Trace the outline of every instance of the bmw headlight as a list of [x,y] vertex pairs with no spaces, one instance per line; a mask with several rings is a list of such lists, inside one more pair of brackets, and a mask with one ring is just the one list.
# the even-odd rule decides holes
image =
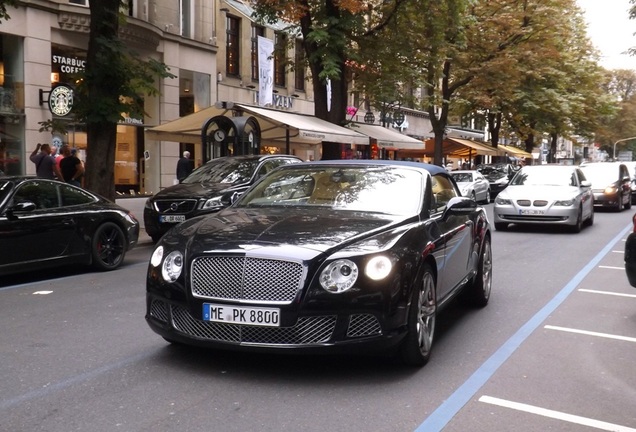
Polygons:
[[508,198],[502,197],[501,198],[501,194],[497,196],[495,200],[495,204],[500,205],[512,205],[512,200]]
[[559,200],[555,201],[554,205],[557,206],[567,206],[569,207],[574,205],[575,203],[575,199],[571,199],[567,200]]
[[204,202],[201,207],[202,210],[206,210],[219,209],[225,206],[223,205],[222,200],[222,196],[218,196],[209,199]]
[[346,259],[341,259],[333,262],[326,266],[321,273],[319,278],[321,286],[327,291],[333,293],[339,293],[347,291],[353,286],[357,279],[358,275],[358,266],[353,262]]
[[153,267],[157,267],[161,266],[161,272],[163,279],[167,282],[173,282],[178,279],[183,268],[183,255],[178,251],[172,251],[164,258],[164,246],[158,246],[153,253],[151,257],[150,263]]
[[369,261],[365,267],[365,273],[370,279],[375,280],[379,280],[383,279],[388,276],[392,269],[392,264],[390,259],[384,256],[378,256],[373,258]]

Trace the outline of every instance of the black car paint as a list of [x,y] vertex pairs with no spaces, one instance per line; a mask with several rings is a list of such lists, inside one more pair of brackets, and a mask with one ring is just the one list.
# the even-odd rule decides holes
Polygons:
[[61,265],[84,264],[93,264],[92,245],[93,235],[102,224],[112,221],[121,228],[126,238],[126,249],[130,250],[136,245],[139,233],[139,223],[130,223],[129,211],[102,197],[83,191],[94,197],[95,201],[89,204],[43,209],[37,209],[30,206],[22,211],[13,207],[12,195],[22,186],[35,182],[44,182],[74,188],[74,186],[52,180],[47,180],[25,177],[3,177],[2,181],[12,182],[12,191],[0,201],[0,275],[24,272],[33,270],[35,265],[39,269],[55,267]]
[[[303,161],[298,157],[286,155],[253,155],[251,156],[239,156],[216,159],[212,161],[223,159],[249,160],[258,161],[252,174],[248,181],[235,184],[206,182],[202,183],[182,183],[166,188],[149,198],[144,209],[144,227],[149,236],[156,242],[159,238],[178,223],[160,222],[160,215],[165,214],[184,215],[186,220],[194,217],[218,212],[221,208],[202,209],[200,207],[205,201],[220,195],[223,208],[229,206],[234,198],[242,193],[261,177],[259,171],[265,163],[275,161],[290,161],[298,163]],[[168,203],[173,203],[177,204],[174,210],[168,209],[161,211],[156,210],[155,203],[161,202]],[[194,207],[184,210],[179,204],[189,200],[195,200]],[[196,171],[192,175],[196,175]]]
[[[272,209],[242,208],[239,203],[212,216],[192,219],[176,226],[158,244],[170,249],[177,247],[185,251],[183,272],[176,282],[169,284],[162,281],[161,270],[150,265],[147,278],[147,322],[154,331],[170,341],[219,348],[237,348],[235,344],[219,341],[208,341],[185,336],[151,316],[150,310],[153,300],[185,306],[194,318],[201,319],[202,304],[209,300],[194,297],[189,286],[192,259],[221,251],[248,256],[286,259],[290,256],[303,263],[307,277],[293,302],[281,307],[281,326],[291,326],[304,314],[333,314],[338,316],[338,323],[331,342],[313,346],[294,347],[294,352],[322,350],[335,351],[357,349],[381,350],[399,344],[405,335],[407,317],[413,290],[421,281],[422,269],[425,264],[432,266],[438,279],[438,309],[442,308],[475,276],[484,239],[491,234],[485,210],[468,198],[462,198],[457,190],[457,197],[451,199],[445,211],[429,216],[429,208],[423,204],[420,214],[408,217],[330,210],[294,211],[287,209]],[[324,290],[319,283],[318,276],[326,261],[340,256],[363,261],[369,258],[370,245],[380,253],[389,254],[397,265],[389,281],[373,281],[361,273],[355,287],[344,293],[335,295]],[[345,321],[352,309],[375,314],[386,331],[380,337],[347,338]],[[281,347],[261,346],[243,346],[239,348],[280,351]],[[435,174],[449,176],[446,172],[430,168]]]

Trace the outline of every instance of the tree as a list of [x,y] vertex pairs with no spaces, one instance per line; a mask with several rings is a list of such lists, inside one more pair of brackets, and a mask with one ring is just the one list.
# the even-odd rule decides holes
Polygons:
[[125,113],[135,118],[143,115],[143,95],[153,95],[158,92],[154,85],[157,78],[173,77],[164,64],[153,60],[142,60],[119,40],[119,28],[122,17],[120,13],[121,0],[104,0],[90,2],[90,33],[86,69],[81,75],[80,83],[77,88],[76,118],[86,123],[87,133],[86,188],[113,200],[115,199],[114,165],[116,145],[116,128]]

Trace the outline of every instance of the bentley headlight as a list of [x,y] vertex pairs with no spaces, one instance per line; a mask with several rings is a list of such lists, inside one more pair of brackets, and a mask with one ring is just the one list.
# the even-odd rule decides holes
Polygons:
[[160,265],[163,258],[164,249],[163,246],[158,246],[154,251],[151,257],[150,263],[153,267],[157,267]]
[[567,206],[569,207],[574,205],[575,203],[575,199],[571,199],[567,200],[559,200],[555,201],[554,205],[557,206]]
[[225,207],[224,206],[222,202],[222,196],[218,196],[209,199],[205,201],[201,207],[202,210],[221,209],[219,208]]
[[498,195],[495,200],[495,203],[499,205],[512,205],[512,200],[507,198],[501,197],[501,195]]
[[375,280],[379,280],[383,279],[388,276],[392,268],[392,264],[389,258],[382,256],[378,256],[371,259],[367,264],[365,268],[365,274],[371,279]]
[[347,291],[353,286],[357,279],[358,273],[358,268],[356,264],[349,260],[344,259],[340,260],[337,260],[331,263],[321,272],[320,279],[321,286],[327,291],[334,293],[339,293]]
[[178,251],[173,251],[167,255],[163,261],[162,268],[162,276],[166,282],[174,282],[180,276],[183,266],[183,255]]

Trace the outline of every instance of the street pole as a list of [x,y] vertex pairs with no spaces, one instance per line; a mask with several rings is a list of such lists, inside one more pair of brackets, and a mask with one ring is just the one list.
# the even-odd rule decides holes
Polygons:
[[634,139],[636,139],[636,137],[630,137],[628,138],[620,139],[615,142],[613,146],[613,161],[616,161],[616,145],[620,142],[628,141]]

